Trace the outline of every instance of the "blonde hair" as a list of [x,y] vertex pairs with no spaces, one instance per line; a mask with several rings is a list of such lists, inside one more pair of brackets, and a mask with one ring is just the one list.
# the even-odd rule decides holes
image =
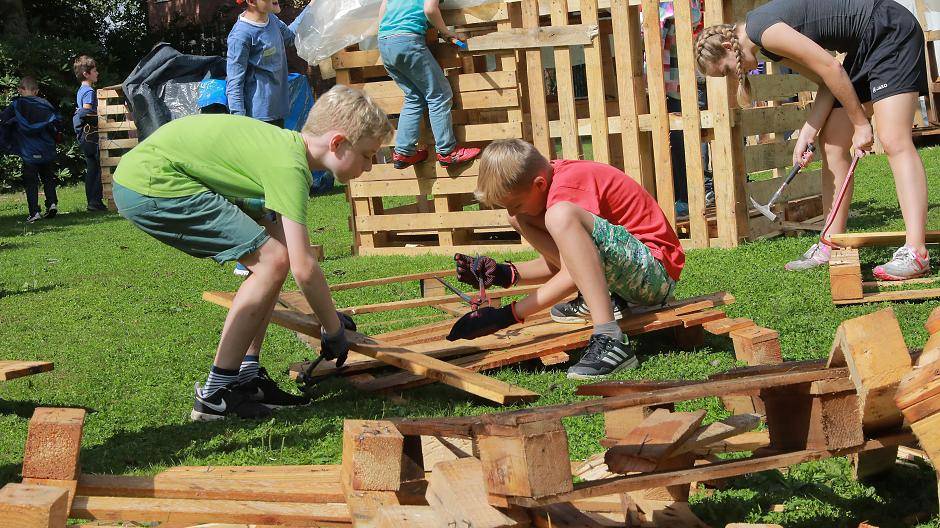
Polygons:
[[532,182],[534,178],[550,169],[549,161],[531,144],[519,139],[496,140],[485,148],[481,156],[477,188],[474,193],[477,200],[488,206],[500,206],[502,200],[511,192]]
[[73,67],[73,72],[79,82],[85,81],[85,74],[89,74],[92,70],[96,68],[96,63],[94,59],[86,55],[81,55],[74,60]]
[[698,70],[704,75],[707,65],[715,64],[723,58],[727,52],[723,44],[729,41],[736,60],[736,73],[738,80],[738,86],[736,97],[739,105],[746,107],[751,105],[752,100],[750,83],[743,66],[743,54],[736,30],[736,24],[721,24],[705,28],[699,35],[695,43],[695,59]]
[[318,135],[334,130],[341,131],[353,145],[363,138],[376,138],[384,142],[394,130],[386,114],[371,98],[360,90],[343,85],[336,85],[318,99],[310,111],[302,128],[302,132]]

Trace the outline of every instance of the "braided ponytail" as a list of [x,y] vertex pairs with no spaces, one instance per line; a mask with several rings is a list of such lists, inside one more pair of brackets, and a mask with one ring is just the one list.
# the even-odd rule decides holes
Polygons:
[[739,105],[743,107],[749,107],[752,101],[750,84],[747,74],[743,66],[743,53],[736,32],[736,25],[730,24],[723,24],[707,27],[701,32],[695,43],[695,58],[698,71],[704,75],[708,65],[715,64],[727,54],[723,44],[729,42],[736,59],[736,73],[738,80],[738,86],[736,96]]

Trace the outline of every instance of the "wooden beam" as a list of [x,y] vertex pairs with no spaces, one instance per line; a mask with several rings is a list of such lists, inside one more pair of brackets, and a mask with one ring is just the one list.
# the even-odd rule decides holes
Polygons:
[[[830,235],[832,242],[838,246],[846,248],[854,248],[878,246],[891,246],[902,245],[905,240],[905,234],[902,230],[898,232],[849,233],[835,234]],[[940,230],[926,231],[926,243],[940,243]]]
[[690,412],[671,412],[665,409],[657,409],[624,438],[618,440],[618,444],[607,451],[605,461],[612,472],[621,474],[638,471],[652,471],[664,460],[673,456],[680,447],[696,433],[705,415],[705,410]]
[[0,490],[0,528],[65,528],[69,515],[67,491],[61,488],[28,484],[9,483]]
[[86,411],[82,409],[68,408],[48,408],[40,407],[35,409],[29,424],[22,469],[23,477],[42,479],[77,480],[80,470],[80,453],[83,428]]
[[486,485],[486,491],[489,495],[538,497],[571,491],[572,481],[567,434],[560,420],[546,420],[515,427],[480,427],[476,434],[478,450]]
[[774,373],[703,382],[691,385],[661,390],[616,396],[597,400],[589,400],[570,404],[549,406],[535,409],[509,412],[475,417],[471,420],[436,420],[402,419],[394,420],[402,434],[433,434],[449,436],[466,436],[472,433],[472,423],[491,423],[511,426],[533,421],[601,413],[622,408],[670,403],[737,391],[757,390],[769,387],[779,387],[827,379],[849,377],[848,368],[818,368],[785,373]]
[[913,435],[906,433],[901,433],[870,440],[861,446],[841,451],[807,450],[736,460],[723,461],[681,470],[652,473],[643,473],[631,476],[613,478],[577,484],[573,491],[559,495],[538,499],[514,497],[508,501],[512,504],[529,508],[602,496],[662,486],[718,479],[795,465],[800,463],[903,444],[912,440]]
[[593,37],[598,34],[598,25],[579,24],[569,26],[561,25],[533,28],[522,28],[496,32],[469,38],[467,42],[469,51],[510,50],[549,47],[562,47],[584,45],[590,44]]
[[18,378],[32,375],[53,370],[54,366],[53,362],[37,361],[0,361],[0,381],[7,381]]
[[[439,381],[501,404],[516,402],[532,401],[540,397],[536,393],[472,372],[431,357],[416,353],[403,347],[386,345],[362,334],[347,331],[346,335],[350,345],[350,350],[369,356],[407,371]],[[275,306],[271,321],[286,328],[318,338],[320,337],[320,326],[314,317],[280,306]],[[227,308],[231,307],[234,294],[225,292],[204,292],[203,299]]]
[[405,439],[392,422],[381,420],[344,420],[343,433],[342,480],[349,485],[351,489],[359,491],[396,491],[400,489],[402,482],[423,477],[423,472],[420,467],[420,460],[416,461],[410,457],[405,445]]
[[473,458],[464,458],[457,460],[438,463],[433,469],[428,480],[428,487],[426,497],[429,505],[444,522],[441,526],[471,526],[475,528],[497,528],[517,526],[518,522],[510,516],[488,504],[486,490],[484,486],[484,470],[480,460]]

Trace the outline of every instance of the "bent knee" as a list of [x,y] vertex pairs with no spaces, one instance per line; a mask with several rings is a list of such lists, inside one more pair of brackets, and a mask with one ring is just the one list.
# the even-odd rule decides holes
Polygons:
[[580,215],[586,212],[582,207],[570,202],[558,202],[546,210],[545,215],[545,221],[546,229],[550,231],[562,230],[570,228],[581,222]]

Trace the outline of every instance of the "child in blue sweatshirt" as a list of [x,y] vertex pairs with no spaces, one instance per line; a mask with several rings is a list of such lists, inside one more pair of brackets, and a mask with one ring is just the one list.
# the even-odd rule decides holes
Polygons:
[[22,177],[27,197],[28,209],[27,223],[31,223],[42,218],[38,199],[40,178],[44,188],[46,212],[45,218],[51,218],[57,215],[56,176],[54,172],[54,163],[56,156],[56,144],[61,135],[62,124],[56,109],[46,100],[38,96],[39,88],[36,79],[27,76],[21,79],[18,86],[20,97],[14,98],[10,105],[0,113],[0,121],[10,132],[9,143],[13,151],[22,158]]
[[467,36],[451,31],[444,22],[438,0],[382,0],[379,16],[378,46],[386,71],[404,93],[404,104],[399,116],[393,160],[395,168],[402,169],[428,159],[428,150],[417,148],[421,122],[426,109],[429,115],[439,164],[446,166],[469,162],[480,154],[480,148],[459,148],[454,134],[451,114],[453,93],[442,69],[426,45],[425,35],[430,23],[445,39],[465,41]]
[[289,96],[286,45],[293,46],[296,28],[309,7],[305,8],[289,27],[276,16],[281,10],[278,0],[235,0],[240,4],[248,4],[245,12],[239,17],[228,36],[227,50],[227,81],[226,92],[230,113],[252,117],[282,127],[289,108]]

